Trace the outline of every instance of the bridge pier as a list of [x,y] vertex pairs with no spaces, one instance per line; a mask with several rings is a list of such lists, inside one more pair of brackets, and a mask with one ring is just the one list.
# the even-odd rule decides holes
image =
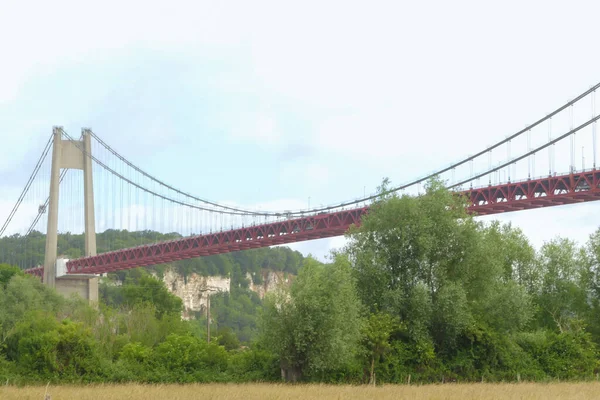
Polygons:
[[84,188],[85,256],[96,256],[96,242],[91,151],[91,132],[87,129],[82,129],[82,141],[62,140],[62,127],[53,127],[53,146],[48,213],[43,283],[54,288],[60,293],[66,296],[76,293],[93,303],[98,301],[98,280],[96,276],[85,275],[77,276],[65,275],[57,277],[58,214],[60,173],[62,168],[83,170],[84,178]]
[[90,304],[98,303],[98,277],[95,276],[91,277],[88,275],[79,276],[74,274],[57,278],[56,277],[55,286],[56,290],[65,297],[69,297],[73,294],[76,294],[85,299],[89,300]]

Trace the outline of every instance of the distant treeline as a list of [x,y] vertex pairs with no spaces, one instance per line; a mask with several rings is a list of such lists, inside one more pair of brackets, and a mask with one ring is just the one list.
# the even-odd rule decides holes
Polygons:
[[[259,273],[261,269],[281,271],[297,274],[303,260],[302,254],[285,247],[255,249],[221,255],[203,257],[175,262],[171,264],[181,275],[186,276],[194,272],[205,276],[220,275],[226,276],[238,272],[243,274],[250,273],[256,281],[255,283],[260,283],[261,277]],[[5,263],[17,266],[24,269],[43,264],[45,248],[45,234],[33,230],[28,236],[16,235],[0,238],[0,263]],[[144,244],[165,241],[181,237],[176,233],[164,234],[153,231],[146,231],[132,232],[124,230],[108,230],[97,234],[97,249],[98,253],[138,246]],[[72,259],[82,257],[84,250],[84,239],[83,234],[76,234],[64,233],[58,235],[58,254]],[[160,270],[164,270],[164,265],[156,267]]]

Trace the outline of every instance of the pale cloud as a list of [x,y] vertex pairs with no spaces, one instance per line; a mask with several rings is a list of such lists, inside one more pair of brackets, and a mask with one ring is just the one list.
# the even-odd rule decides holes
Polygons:
[[[11,124],[0,130],[0,174],[7,172],[15,173],[18,171],[24,174],[30,174],[49,139],[52,133],[52,126],[44,125],[43,121],[33,118],[23,121],[19,121],[19,130],[22,132],[35,132],[35,134],[19,134],[20,132],[12,129],[13,125]],[[0,108],[0,121],[2,121],[2,111]],[[5,149],[11,149],[7,152]]]
[[23,79],[23,72],[17,71],[13,68],[6,68],[3,72],[11,74],[11,79],[2,80],[3,84],[2,89],[0,92],[0,105],[1,105],[15,99],[21,87]]
[[251,142],[260,147],[273,148],[279,146],[282,139],[282,134],[280,128],[278,127],[276,119],[272,113],[267,111],[263,112],[257,112],[253,113],[247,112],[240,115],[230,116],[234,119],[233,126],[230,130],[230,136],[231,140],[236,141]]
[[319,191],[331,183],[333,179],[332,170],[327,165],[322,162],[303,159],[299,159],[293,163],[283,164],[279,172],[279,179],[282,185],[293,183],[302,187],[310,188],[316,192],[306,192],[307,197],[312,195],[314,201],[326,201],[322,196],[319,200]]

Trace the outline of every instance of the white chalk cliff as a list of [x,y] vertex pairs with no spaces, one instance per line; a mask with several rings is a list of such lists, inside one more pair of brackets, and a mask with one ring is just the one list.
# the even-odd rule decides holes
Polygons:
[[[210,295],[221,292],[230,292],[231,278],[223,276],[204,276],[193,273],[186,278],[169,268],[161,278],[155,274],[152,274],[157,278],[161,279],[169,291],[182,299],[184,308],[183,315],[184,320],[193,318],[195,312],[204,311],[207,305],[207,295]],[[266,293],[274,290],[278,285],[291,283],[292,275],[277,271],[264,270],[261,272],[262,278],[262,283],[258,284],[253,283],[252,276],[248,273],[246,276],[249,282],[249,289],[257,293],[262,300]]]

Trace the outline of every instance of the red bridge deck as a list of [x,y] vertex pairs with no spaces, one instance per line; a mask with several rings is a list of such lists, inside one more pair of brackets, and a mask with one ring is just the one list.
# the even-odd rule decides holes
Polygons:
[[[362,216],[367,213],[368,207],[355,209],[248,227],[217,233],[184,238],[105,253],[96,256],[70,260],[67,264],[68,272],[72,274],[83,273],[87,274],[107,272],[159,264],[202,256],[225,253],[248,249],[343,235],[352,224],[359,225]],[[544,178],[471,189],[459,193],[466,195],[470,202],[469,210],[479,215],[485,215],[597,200],[600,198],[600,171],[595,170]],[[37,267],[26,272],[41,276],[44,269]]]
[[486,215],[504,212],[516,211],[598,200],[600,196],[600,170],[591,170],[566,175],[552,176],[543,178],[473,189],[463,192],[468,198],[470,202],[469,210],[480,215]]
[[241,250],[343,235],[346,230],[353,224],[359,224],[361,218],[367,211],[367,207],[318,215],[261,225],[247,227],[212,234],[189,237],[105,253],[96,256],[70,260],[67,264],[68,273],[101,273],[132,268],[159,264],[202,256],[227,253]]

